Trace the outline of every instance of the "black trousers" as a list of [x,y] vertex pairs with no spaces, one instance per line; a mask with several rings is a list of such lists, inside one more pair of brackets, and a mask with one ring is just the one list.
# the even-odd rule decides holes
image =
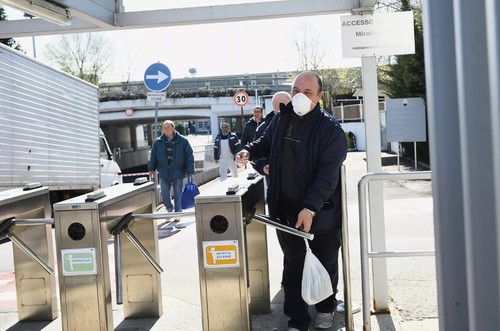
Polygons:
[[[284,255],[283,286],[285,298],[284,301],[284,314],[290,318],[288,322],[288,327],[292,327],[302,331],[307,331],[311,320],[308,305],[302,298],[301,293],[301,288],[302,276],[306,250],[303,238],[281,231],[277,230],[278,239]],[[331,278],[334,294],[326,299],[316,304],[315,308],[317,312],[328,313],[333,312],[336,306],[336,302],[335,293],[337,292],[338,278],[338,255],[341,242],[341,229],[336,229],[331,231],[315,234],[314,240],[309,242],[310,249],[322,263],[328,272]]]

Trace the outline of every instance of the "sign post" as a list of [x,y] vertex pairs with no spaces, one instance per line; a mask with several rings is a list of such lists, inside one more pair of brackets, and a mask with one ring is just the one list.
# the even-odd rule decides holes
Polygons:
[[[377,64],[376,56],[389,55],[411,54],[415,52],[413,25],[413,12],[406,12],[375,14],[366,12],[361,15],[347,15],[341,17],[342,52],[344,57],[362,57],[363,98],[365,119],[367,171],[373,173],[382,172],[381,155],[380,122],[378,103]],[[369,184],[369,192],[370,214],[372,225],[370,230],[372,240],[371,249],[375,251],[386,251],[383,200],[383,184],[374,182]],[[388,310],[389,303],[386,259],[374,259],[372,264],[373,300],[376,304],[375,311],[380,312]],[[364,318],[369,318],[369,311],[363,311]],[[361,272],[368,272],[366,269]]]
[[155,101],[155,117],[154,128],[153,141],[158,137],[158,101],[165,101],[166,93],[157,93],[166,89],[169,85],[171,81],[171,74],[169,68],[165,65],[159,62],[150,65],[146,70],[144,76],[144,83],[147,88],[154,93],[148,93],[148,101]]
[[241,133],[243,133],[244,122],[243,111],[243,107],[248,103],[249,99],[248,94],[244,91],[238,91],[234,94],[233,99],[233,100],[236,105],[241,107]]
[[[150,65],[146,70],[144,74],[144,83],[147,88],[153,92],[148,92],[148,101],[155,101],[155,113],[154,124],[153,143],[157,139],[158,135],[158,101],[166,101],[166,92],[160,93],[168,87],[172,80],[170,69],[165,65],[159,62]],[[157,174],[154,178],[156,203],[158,204],[159,200],[158,187],[158,178]]]

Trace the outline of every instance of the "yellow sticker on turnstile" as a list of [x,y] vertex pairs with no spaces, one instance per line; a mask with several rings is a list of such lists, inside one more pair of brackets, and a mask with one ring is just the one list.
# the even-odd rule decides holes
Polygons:
[[239,267],[240,263],[238,258],[239,254],[238,241],[236,240],[230,240],[226,241],[207,241],[203,242],[204,262],[205,268],[218,268]]

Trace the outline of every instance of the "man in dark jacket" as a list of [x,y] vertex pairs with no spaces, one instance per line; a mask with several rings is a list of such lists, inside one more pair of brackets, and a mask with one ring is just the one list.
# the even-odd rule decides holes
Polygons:
[[[237,156],[238,163],[245,163],[249,159],[269,158],[269,178],[268,203],[270,216],[274,219],[278,218],[281,223],[315,234],[315,238],[310,243],[311,250],[322,263],[329,273],[334,291],[333,295],[315,305],[317,312],[314,328],[329,329],[333,323],[333,316],[336,305],[335,295],[338,282],[338,255],[341,239],[341,220],[340,168],[346,156],[347,150],[347,143],[344,132],[340,125],[334,118],[321,108],[319,102],[322,95],[322,81],[316,73],[306,71],[297,75],[293,82],[291,94],[292,98],[291,103],[282,107],[262,137],[258,140],[246,145]],[[289,330],[307,331],[311,320],[307,304],[301,297],[301,283],[306,249],[303,239],[285,232],[277,231],[278,239],[284,254],[283,286],[285,295],[284,312],[290,319],[288,323]]]
[[217,164],[219,162],[219,167],[220,181],[223,181],[227,179],[227,174],[228,168],[231,172],[232,177],[238,177],[238,172],[237,165],[235,159],[235,154],[241,150],[241,145],[239,139],[236,134],[230,132],[230,127],[228,123],[223,123],[221,126],[221,131],[216,137],[214,143],[214,158]]
[[263,115],[263,108],[259,106],[256,106],[253,111],[253,116],[244,126],[241,138],[241,142],[242,146],[243,146],[253,141],[257,127],[262,123]]
[[[194,157],[192,148],[188,140],[175,130],[175,125],[171,120],[166,120],[162,125],[163,134],[154,141],[152,149],[148,169],[150,177],[154,178],[157,170],[159,174],[159,178],[163,202],[168,212],[178,212],[182,211],[181,204],[181,200],[183,180],[186,175],[192,175],[194,172]],[[174,204],[172,205],[170,194],[171,187],[173,188]]]
[[[285,105],[290,102],[291,98],[289,93],[284,91],[280,91],[275,93],[272,98],[272,105],[273,111],[266,115],[262,124],[258,126],[258,127],[255,133],[254,140],[256,140],[262,136],[274,117],[280,110],[280,103]],[[263,158],[256,161],[252,162],[252,165],[256,171],[258,171],[261,175],[265,175],[267,181],[269,172],[268,169],[269,160],[267,158]]]

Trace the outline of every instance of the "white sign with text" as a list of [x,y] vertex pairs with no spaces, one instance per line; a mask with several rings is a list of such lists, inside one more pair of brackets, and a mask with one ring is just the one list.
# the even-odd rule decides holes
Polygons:
[[166,100],[166,93],[164,92],[148,92],[147,95],[147,101],[161,102],[165,102]]
[[388,142],[426,142],[426,123],[425,104],[423,98],[406,98],[404,99],[390,99],[386,100],[386,137]]
[[357,58],[367,56],[396,55],[413,54],[415,51],[413,16],[413,12],[408,11],[406,12],[401,12],[374,14],[356,15],[341,16],[342,52],[344,58]]

